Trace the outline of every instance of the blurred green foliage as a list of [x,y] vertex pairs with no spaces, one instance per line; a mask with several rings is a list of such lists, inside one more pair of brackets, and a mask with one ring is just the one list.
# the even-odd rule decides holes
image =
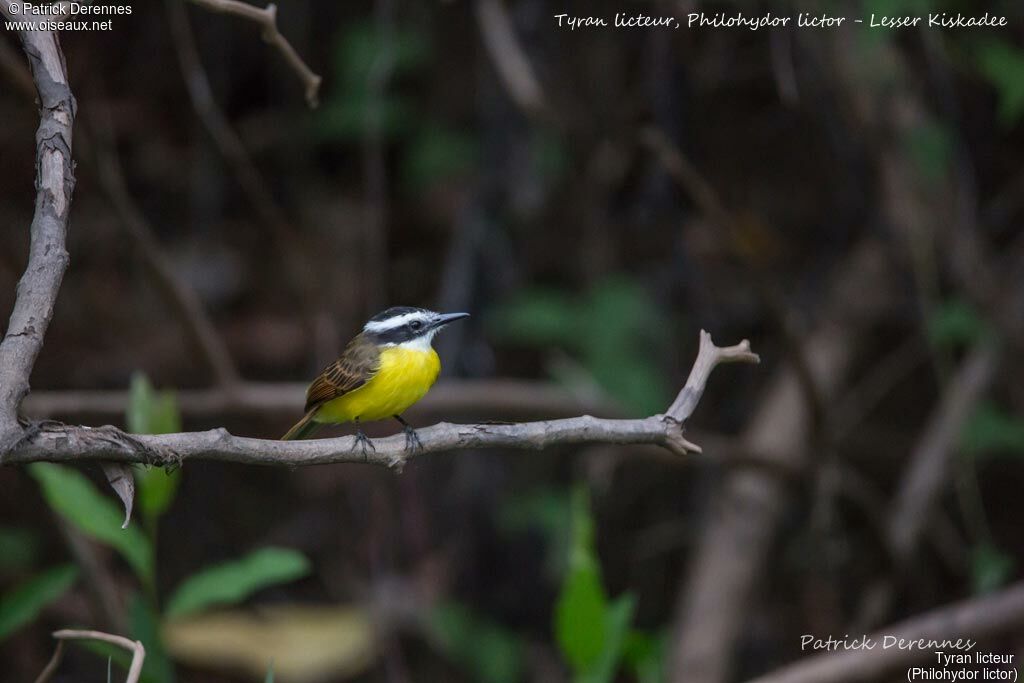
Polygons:
[[1013,415],[993,402],[981,402],[967,422],[961,435],[961,444],[966,453],[973,456],[1003,454],[1024,456],[1024,419]]
[[926,120],[915,126],[910,133],[907,140],[909,156],[913,159],[922,177],[931,182],[938,182],[947,176],[952,164],[954,145],[953,133],[951,128],[935,121]]
[[430,57],[432,50],[426,34],[416,29],[395,28],[385,36],[375,22],[367,20],[349,27],[336,43],[332,68],[338,80],[318,116],[317,132],[324,140],[359,141],[365,139],[375,120],[382,134],[387,138],[406,133],[417,124],[415,100],[390,88],[380,93],[374,92],[374,82],[382,73],[391,81],[421,69]]
[[413,192],[419,192],[440,181],[469,174],[475,166],[479,152],[476,139],[463,131],[433,123],[426,122],[415,131],[403,156],[400,170],[404,187]]
[[[167,391],[157,393],[143,373],[134,373],[131,380],[129,402],[126,413],[126,424],[129,432],[141,434],[163,434],[181,431],[181,421],[174,393]],[[138,508],[150,538],[155,538],[157,520],[166,512],[174,498],[180,482],[181,472],[177,469],[170,471],[163,468],[136,467],[134,473],[137,486]]]
[[538,531],[546,542],[546,568],[552,578],[560,577],[564,574],[568,556],[567,550],[569,543],[571,525],[570,504],[570,497],[565,490],[551,489],[546,488],[518,494],[503,501],[498,511],[497,522],[500,531],[511,534],[520,534],[532,530]]
[[[306,576],[311,568],[308,560],[298,552],[279,548],[262,548],[239,560],[204,569],[184,580],[170,598],[166,617],[159,609],[155,585],[155,540],[159,518],[171,507],[180,483],[181,471],[167,472],[159,468],[135,468],[139,506],[146,524],[144,532],[134,521],[122,530],[121,510],[113,499],[101,493],[86,476],[71,468],[49,463],[34,463],[27,469],[39,484],[47,504],[68,523],[93,539],[116,550],[133,570],[144,590],[130,599],[128,619],[131,635],[143,643],[147,653],[142,680],[146,683],[172,683],[175,679],[173,664],[167,656],[160,635],[161,623],[165,618],[195,614],[214,606],[234,604],[243,601],[262,588]],[[175,396],[168,392],[156,392],[144,375],[136,374],[132,380],[126,422],[131,432],[139,433],[164,433],[180,431],[181,421]],[[62,593],[74,578],[74,567],[42,575],[12,594],[10,613],[23,620],[32,618],[39,608]],[[89,649],[110,657],[121,666],[128,667],[129,659],[122,650],[89,643]],[[0,625],[4,624],[6,598],[0,604]]]
[[999,117],[1002,124],[1009,128],[1013,126],[1019,121],[1024,110],[1024,51],[1003,40],[987,37],[977,48],[977,64],[981,73],[996,90],[999,96]]
[[38,540],[35,534],[27,529],[16,527],[0,526],[0,576],[20,573],[29,569],[35,564],[38,554]]
[[22,626],[32,621],[44,607],[64,594],[77,578],[78,570],[72,565],[62,565],[42,572],[11,589],[0,598],[0,641]]
[[[577,486],[570,492],[543,490],[527,494],[504,504],[497,525],[506,532],[521,532],[531,529],[540,529],[552,546],[561,552],[561,585],[553,614],[553,634],[560,653],[571,670],[575,683],[611,683],[622,668],[629,670],[638,683],[661,683],[665,680],[663,667],[664,639],[631,628],[637,600],[630,592],[610,600],[604,586],[595,549],[595,523],[591,513],[589,495],[585,486]],[[450,602],[435,607],[429,620],[430,631],[444,652],[477,680],[487,683],[515,683],[524,677],[525,646],[521,636],[479,614],[466,605]]]
[[283,548],[265,547],[237,560],[206,568],[186,579],[176,590],[167,603],[166,614],[171,619],[197,613],[214,606],[240,603],[257,591],[268,586],[295,580],[310,574],[310,564],[306,557],[295,551]]
[[516,683],[523,679],[525,649],[521,637],[514,632],[488,619],[466,606],[453,602],[445,602],[435,607],[429,616],[428,627],[435,640],[450,659],[482,683]]
[[666,651],[665,640],[664,636],[654,636],[634,630],[629,635],[624,646],[623,656],[625,661],[632,671],[638,683],[664,683],[668,678],[664,667]]
[[492,334],[504,341],[532,346],[561,348],[578,357],[590,374],[611,397],[632,411],[646,416],[664,410],[668,400],[668,383],[656,360],[664,357],[667,338],[663,325],[664,317],[639,284],[624,276],[613,276],[603,280],[581,297],[557,290],[540,288],[526,290],[497,308],[491,319]]
[[[146,651],[146,658],[144,664],[144,678],[147,683],[173,683],[176,679],[174,668],[164,646],[160,633],[160,617],[158,609],[154,603],[138,593],[132,599],[129,605],[129,627],[133,637],[143,643]],[[126,667],[129,661],[123,660]]]
[[993,331],[990,325],[969,302],[959,298],[954,298],[939,303],[930,314],[926,327],[926,332],[930,343],[935,346],[947,348],[970,345],[992,335]]
[[144,586],[151,588],[154,584],[154,559],[153,550],[149,540],[134,522],[122,530],[123,514],[117,503],[100,493],[84,475],[74,469],[50,463],[34,463],[28,466],[29,473],[36,479],[49,506],[68,523],[86,535],[116,550],[132,568]]
[[990,543],[981,543],[973,549],[971,556],[971,574],[973,591],[977,594],[990,592],[1003,586],[1011,576],[1015,566],[1013,558],[1009,555]]
[[589,495],[584,487],[578,486],[572,491],[571,506],[571,520],[572,528],[568,567],[555,608],[554,623],[555,636],[561,652],[573,671],[576,683],[611,683],[625,659],[627,641],[632,639],[644,640],[642,635],[631,636],[631,627],[636,605],[636,598],[628,592],[614,600],[609,600],[602,581],[594,544],[594,522],[591,514]]
[[404,139],[398,174],[405,189],[415,194],[430,188],[434,184],[470,173],[476,167],[479,151],[476,137],[462,129],[441,124],[419,112],[416,95],[407,93],[409,79],[423,75],[433,53],[427,33],[416,27],[395,27],[385,35],[375,21],[367,20],[350,27],[336,42],[333,64],[338,83],[318,115],[316,131],[321,140],[362,144],[375,126],[384,140]]

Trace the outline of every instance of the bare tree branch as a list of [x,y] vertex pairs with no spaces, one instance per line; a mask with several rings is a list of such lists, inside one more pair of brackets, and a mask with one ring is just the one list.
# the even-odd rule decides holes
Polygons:
[[207,72],[203,65],[185,7],[180,0],[166,0],[167,13],[175,50],[182,72],[183,80],[196,115],[220,153],[233,171],[235,178],[257,217],[269,231],[283,267],[285,278],[289,283],[315,340],[316,357],[323,356],[325,347],[336,352],[337,343],[325,342],[319,330],[332,330],[331,318],[321,301],[317,271],[308,266],[314,260],[307,240],[275,199],[270,186],[258,169],[242,140],[215,99]]
[[[75,181],[72,157],[72,129],[76,105],[68,83],[65,63],[56,34],[50,31],[20,30],[19,34],[39,97],[40,122],[36,135],[36,195],[34,215],[32,222],[28,265],[18,285],[17,296],[4,338],[0,344],[0,458],[23,437],[17,414],[22,400],[29,390],[29,378],[50,321],[61,282],[69,260],[65,245],[68,218]],[[11,15],[9,3],[3,3],[0,12],[7,18],[26,19],[20,15]]]
[[[145,657],[145,648],[140,641],[133,641],[127,638],[98,631],[84,630],[60,630],[53,633],[53,637],[59,641],[70,640],[96,640],[108,643],[124,649],[132,653],[132,657],[125,683],[137,683],[141,675]],[[55,656],[58,664],[60,659]],[[47,670],[51,669],[49,664]]]
[[[1000,364],[999,345],[990,340],[982,342],[972,350],[953,377],[940,402],[933,411],[920,439],[909,456],[910,460],[889,513],[885,534],[890,552],[899,572],[905,572],[916,553],[922,533],[934,517],[937,501],[951,478],[951,470],[959,438],[976,405],[994,381]],[[856,623],[869,628],[885,618],[893,599],[896,582],[893,577],[887,575],[865,590],[861,610]]]
[[132,435],[110,426],[96,428],[67,426],[59,423],[41,423],[36,425],[32,436],[23,440],[5,461],[9,464],[25,464],[38,461],[65,462],[110,461],[158,464],[179,464],[190,459],[203,459],[252,464],[293,466],[348,462],[363,462],[400,468],[409,457],[459,449],[493,447],[539,450],[557,445],[596,443],[659,445],[676,454],[700,452],[700,448],[683,437],[683,423],[692,413],[714,367],[721,362],[759,363],[759,357],[750,351],[746,340],[735,346],[721,348],[714,345],[708,333],[702,332],[699,352],[688,380],[667,414],[623,421],[583,416],[559,420],[508,424],[458,424],[442,423],[417,431],[423,447],[407,453],[404,435],[397,435],[373,441],[373,449],[363,453],[352,436],[299,442],[274,441],[233,436],[225,430],[158,435]]
[[237,0],[189,0],[194,4],[213,12],[228,14],[251,21],[262,27],[262,39],[273,46],[279,51],[304,85],[306,101],[310,108],[315,108],[318,104],[319,89],[322,79],[308,67],[292,46],[278,30],[276,22],[277,7],[272,2],[262,9]]
[[[751,593],[762,572],[779,521],[789,499],[789,490],[777,471],[796,471],[806,467],[807,444],[813,431],[812,409],[803,397],[798,371],[792,365],[781,368],[766,389],[765,398],[741,438],[747,452],[768,467],[735,469],[727,473],[717,494],[678,602],[674,638],[676,650],[669,680],[691,683],[718,683],[728,679],[734,660],[732,653],[747,613]],[[885,305],[886,264],[877,244],[866,242],[853,252],[848,264],[837,277],[823,307],[828,314],[806,338],[807,360],[815,381],[827,400],[838,390],[869,327],[870,313]],[[876,293],[871,301],[863,296],[869,282]]]
[[512,21],[502,0],[478,0],[475,4],[477,20],[483,40],[483,44],[489,55],[501,80],[512,99],[526,114],[533,116],[544,114],[547,109],[545,96],[527,56],[515,33]]
[[[957,603],[921,614],[899,623],[888,626],[869,636],[875,643],[876,647],[825,653],[807,658],[755,679],[749,683],[818,683],[822,681],[837,683],[876,681],[900,668],[929,657],[934,663],[935,649],[883,647],[885,637],[909,641],[969,638],[975,641],[1024,626],[1024,583],[1018,583],[999,592]],[[896,679],[903,680],[903,675],[896,675]]]
[[43,670],[36,679],[34,683],[48,683],[52,678],[58,668],[63,656],[64,641],[59,639],[57,645],[51,658]]
[[99,179],[130,237],[138,250],[156,286],[183,325],[186,333],[209,367],[218,385],[228,392],[240,382],[239,374],[224,339],[218,332],[195,291],[181,280],[162,250],[155,230],[127,189],[111,132],[100,125],[95,139],[95,158]]
[[891,550],[899,561],[906,561],[915,551],[923,528],[929,521],[936,502],[949,478],[949,472],[962,430],[978,402],[984,395],[995,378],[1000,365],[998,345],[993,342],[983,342],[967,356],[931,417],[921,439],[910,455],[910,462],[891,511],[888,538]]

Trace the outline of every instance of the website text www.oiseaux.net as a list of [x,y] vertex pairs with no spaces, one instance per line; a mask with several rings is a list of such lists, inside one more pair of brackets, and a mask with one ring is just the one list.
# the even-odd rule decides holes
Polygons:
[[113,19],[100,19],[99,16],[124,16],[132,14],[132,6],[128,4],[118,5],[91,5],[75,2],[67,2],[51,4],[37,4],[25,2],[12,2],[8,0],[0,0],[6,4],[9,16],[15,17],[4,21],[5,29],[13,31],[35,30],[52,31],[110,31],[113,27]]

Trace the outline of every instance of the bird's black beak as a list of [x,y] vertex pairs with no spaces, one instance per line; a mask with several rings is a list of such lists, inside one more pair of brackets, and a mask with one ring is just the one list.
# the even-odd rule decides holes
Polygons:
[[438,328],[442,327],[452,322],[462,319],[470,317],[470,314],[465,312],[453,313],[439,314],[435,320],[434,326]]

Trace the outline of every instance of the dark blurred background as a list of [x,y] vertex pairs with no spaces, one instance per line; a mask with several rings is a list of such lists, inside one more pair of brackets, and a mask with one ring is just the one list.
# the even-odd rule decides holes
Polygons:
[[[142,637],[150,652],[145,680],[160,681],[285,681],[733,681],[760,675],[801,656],[800,635],[861,634],[945,604],[997,590],[1021,578],[1024,298],[1024,137],[1024,5],[930,0],[801,3],[459,1],[437,2],[290,0],[278,8],[279,29],[322,80],[319,108],[307,109],[299,79],[253,24],[177,0],[138,3],[107,32],[61,34],[77,110],[77,184],[68,239],[71,262],[26,406],[28,415],[95,425],[145,419],[163,389],[184,430],[225,427],[235,434],[276,439],[301,415],[302,388],[371,314],[396,304],[473,312],[471,321],[439,337],[443,380],[409,416],[419,426],[445,421],[642,416],[664,411],[685,380],[703,327],[723,346],[748,337],[762,364],[720,366],[688,428],[705,453],[685,460],[646,446],[464,452],[415,459],[401,475],[360,464],[286,470],[194,462],[171,476],[178,490],[144,530],[157,558],[154,585],[146,591],[120,554],[56,510],[39,473],[0,469],[0,583],[6,590],[65,562],[77,566],[76,581],[0,642],[2,680],[33,680],[52,653],[51,629],[77,624]],[[19,43],[11,31],[1,38],[0,310],[9,311],[27,255],[37,114]],[[162,611],[175,588],[202,569],[269,545],[293,549],[309,560],[300,578],[252,591],[243,602],[176,620]],[[686,13],[744,15],[991,13],[1007,16],[1007,28],[882,30],[847,21],[840,29],[686,29]],[[674,15],[682,28],[558,28],[555,13]],[[72,647],[54,681],[107,681],[107,656]],[[997,652],[1022,652],[1020,628],[985,640]],[[101,472],[81,470],[106,498]]]

